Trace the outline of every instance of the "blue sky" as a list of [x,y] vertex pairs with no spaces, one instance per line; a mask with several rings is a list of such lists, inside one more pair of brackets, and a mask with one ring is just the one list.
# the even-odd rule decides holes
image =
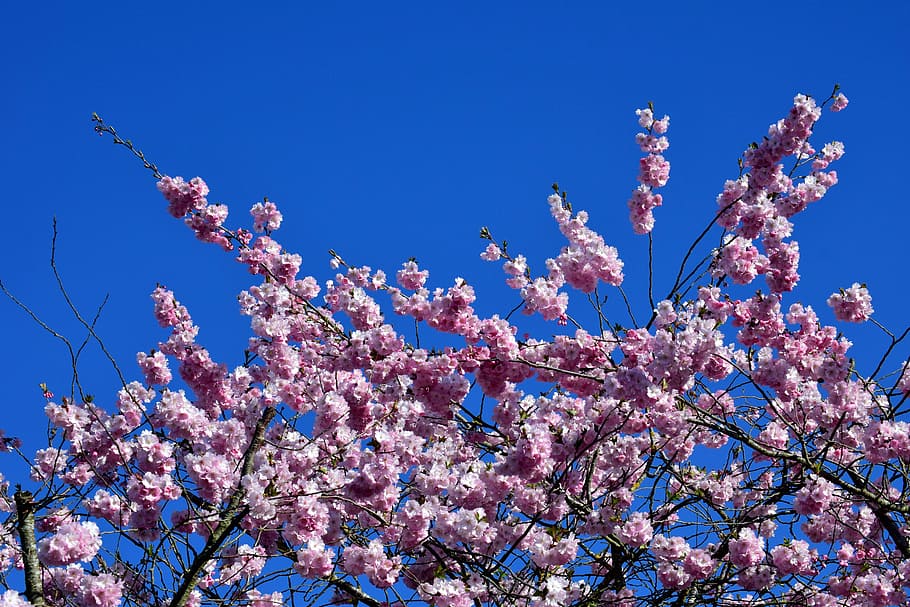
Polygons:
[[[446,286],[462,275],[479,290],[478,311],[506,313],[516,302],[497,266],[480,261],[478,231],[484,224],[539,269],[563,244],[544,202],[556,180],[626,261],[627,288],[641,317],[648,315],[644,287],[647,240],[630,232],[626,204],[637,174],[636,109],[653,100],[658,115],[671,114],[671,179],[655,217],[656,290],[663,292],[692,236],[708,222],[725,179],[736,177],[738,155],[786,111],[798,91],[825,98],[837,82],[852,102],[846,112],[823,115],[816,142],[843,140],[848,153],[836,166],[842,182],[798,219],[795,235],[802,250],[800,297],[833,323],[824,298],[857,280],[869,284],[878,321],[897,330],[906,325],[906,207],[901,146],[910,139],[904,112],[908,91],[907,3],[899,2],[633,3],[579,2],[565,8],[541,2],[383,4],[375,3],[164,3],[17,3],[6,7],[0,30],[4,84],[0,165],[5,176],[6,256],[0,280],[54,328],[78,341],[83,336],[58,292],[49,268],[52,217],[57,216],[59,269],[76,304],[88,315],[110,293],[97,329],[128,377],[140,377],[133,358],[166,336],[153,320],[149,295],[158,282],[172,288],[201,326],[200,341],[231,366],[241,360],[248,322],[237,314],[235,295],[252,282],[242,267],[171,219],[150,175],[123,150],[93,135],[89,116],[96,111],[138,145],[166,174],[206,178],[215,200],[232,206],[231,226],[246,224],[249,205],[265,196],[278,203],[286,219],[276,238],[304,257],[304,270],[320,279],[331,278],[326,251],[332,247],[348,260],[392,272],[412,255],[431,272],[430,286]],[[40,382],[65,395],[70,375],[65,349],[3,298],[5,396],[0,426],[39,448],[43,426]],[[84,386],[108,405],[119,383],[94,346],[79,365]],[[871,327],[844,327],[862,357],[871,357],[884,343]],[[22,468],[5,459],[0,470],[16,479]]]

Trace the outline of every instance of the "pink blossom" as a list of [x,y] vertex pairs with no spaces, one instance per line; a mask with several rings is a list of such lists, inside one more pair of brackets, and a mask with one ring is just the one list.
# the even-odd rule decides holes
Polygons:
[[538,311],[545,320],[558,320],[564,323],[566,316],[566,310],[568,303],[568,294],[558,292],[558,286],[553,282],[545,278],[538,278],[524,287],[520,293],[525,302],[524,313],[531,314]]
[[662,134],[666,132],[669,127],[670,117],[666,114],[662,119],[654,121],[652,125],[653,131],[658,134]]
[[238,577],[249,578],[256,576],[262,570],[266,563],[267,554],[264,548],[258,545],[254,546],[243,544],[227,551],[222,556],[223,562],[220,579],[231,582],[236,582]]
[[64,566],[80,561],[84,562],[92,559],[97,553],[101,547],[100,531],[97,525],[92,521],[83,522],[73,520],[61,524],[55,534],[38,541],[38,556],[44,564],[51,566]]
[[535,532],[526,537],[524,544],[530,551],[532,560],[538,567],[559,567],[565,565],[577,556],[578,542],[574,535],[557,541],[545,533]]
[[817,553],[815,549],[810,549],[808,543],[802,540],[795,540],[787,544],[777,546],[770,551],[773,564],[777,569],[780,575],[799,574],[810,574],[814,572],[813,566],[817,558]]
[[818,158],[814,161],[812,166],[815,171],[819,171],[827,167],[831,163],[841,158],[845,151],[843,142],[835,141],[826,144],[822,149]]
[[639,180],[645,185],[653,188],[662,187],[667,183],[669,178],[670,164],[661,154],[650,154],[640,160],[640,165]]
[[67,460],[67,451],[55,448],[40,449],[35,453],[30,475],[33,480],[45,480],[62,471],[66,468]]
[[481,254],[481,258],[487,261],[498,261],[501,257],[502,253],[499,247],[494,243],[489,243],[485,249]]
[[87,575],[83,577],[81,586],[77,594],[81,607],[117,607],[120,603],[123,591],[123,581],[108,573],[101,573],[96,575]]
[[276,230],[280,227],[283,217],[278,210],[276,205],[267,199],[261,203],[257,202],[251,207],[250,212],[254,220],[253,229],[258,232],[270,232]]
[[103,518],[112,524],[118,526],[124,526],[132,510],[128,502],[116,494],[112,494],[105,490],[99,489],[91,499],[86,502],[86,510],[91,516]]
[[650,129],[654,123],[653,112],[650,108],[644,108],[642,109],[637,109],[635,113],[639,118],[638,122],[641,127],[646,129]]
[[797,272],[799,257],[799,247],[797,242],[781,242],[767,237],[764,242],[768,263],[765,272],[765,278],[771,292],[776,293],[783,293],[793,290],[801,277]]
[[282,607],[285,603],[281,592],[277,591],[267,594],[262,593],[257,590],[251,590],[246,593],[246,597],[249,607]]
[[196,177],[187,182],[180,177],[173,178],[165,176],[158,181],[158,188],[169,203],[169,212],[173,217],[180,218],[190,211],[203,209],[207,204],[206,196],[209,192],[209,188],[201,178]]
[[838,112],[847,107],[848,103],[848,99],[843,93],[839,93],[835,98],[831,108],[832,112]]
[[509,276],[516,277],[524,276],[528,270],[527,261],[525,257],[521,255],[517,255],[511,260],[506,261],[503,265],[503,269]]
[[172,376],[168,366],[167,360],[163,353],[155,351],[150,354],[146,354],[142,352],[137,353],[137,361],[145,376],[147,385],[155,385],[164,386],[171,382]]
[[655,154],[659,154],[665,151],[669,148],[669,143],[667,137],[657,137],[644,133],[638,133],[636,136],[636,141],[643,152]]
[[296,556],[295,570],[304,578],[319,578],[329,574],[333,568],[333,553],[327,549],[321,539],[315,538],[307,541],[306,546],[298,550]]
[[154,508],[161,500],[176,500],[180,494],[180,488],[173,481],[172,477],[167,474],[160,475],[146,471],[143,475],[132,475],[126,484],[128,497],[139,506],[148,509]]
[[825,511],[828,507],[833,497],[834,484],[822,478],[814,477],[808,481],[804,487],[797,492],[794,502],[794,509],[798,514],[807,515],[818,515]]
[[419,586],[419,590],[421,597],[425,600],[429,601],[436,607],[469,607],[473,604],[472,597],[466,591],[464,583],[460,580],[452,580],[440,577],[434,580],[430,583],[424,583]]
[[618,252],[614,247],[606,245],[602,237],[587,226],[588,214],[581,210],[573,219],[571,212],[564,207],[564,202],[559,195],[551,195],[548,200],[552,214],[570,245],[563,248],[559,256],[550,265],[550,279],[555,281],[561,277],[572,286],[585,293],[590,293],[595,289],[599,280],[618,287],[623,281],[623,262],[619,259]]
[[866,286],[854,282],[850,288],[840,290],[828,298],[827,303],[834,311],[835,316],[838,320],[848,322],[863,322],[869,319],[874,310],[871,303],[871,297]]
[[616,533],[620,540],[631,547],[638,547],[646,544],[651,541],[653,534],[653,529],[648,515],[641,512],[633,512],[629,517],[619,528]]
[[219,502],[226,498],[230,491],[238,480],[236,470],[236,460],[231,460],[220,454],[210,451],[201,455],[189,454],[185,456],[187,471],[197,486],[202,498],[212,502]]
[[910,424],[902,421],[873,421],[865,430],[861,436],[865,456],[871,463],[878,463],[893,459],[899,458],[905,461],[910,461]]
[[737,236],[729,239],[722,248],[715,253],[715,263],[712,274],[718,277],[727,275],[737,284],[749,284],[755,279],[757,275],[766,271],[769,263],[768,258],[760,254],[749,240]]
[[902,367],[900,375],[895,385],[895,389],[906,394],[910,393],[910,362],[905,362]]
[[642,184],[634,190],[628,204],[633,231],[637,234],[644,234],[652,231],[654,224],[653,209],[662,205],[662,195],[652,193],[650,186]]
[[754,591],[763,590],[769,587],[773,581],[774,577],[771,567],[767,565],[758,565],[745,568],[738,572],[737,577],[737,583],[745,589]]
[[156,426],[169,429],[169,435],[175,438],[197,439],[205,435],[209,430],[209,420],[204,411],[197,407],[187,399],[184,390],[175,392],[167,391],[162,395],[152,419]]
[[762,541],[758,538],[753,530],[748,528],[744,528],[740,532],[737,538],[729,541],[729,548],[730,560],[736,567],[751,567],[761,562],[764,558],[765,554]]
[[[163,286],[153,291],[154,316],[167,333],[154,351],[136,356],[144,381],[125,384],[112,407],[69,399],[43,403],[54,436],[31,460],[33,478],[48,489],[36,517],[47,603],[97,607],[154,602],[168,585],[177,588],[188,566],[201,565],[201,578],[186,602],[192,607],[221,598],[271,607],[329,590],[323,601],[355,600],[359,584],[379,601],[423,602],[441,607],[508,602],[544,607],[599,601],[612,607],[689,598],[722,604],[774,600],[825,607],[838,603],[867,607],[903,603],[910,573],[897,531],[873,506],[901,501],[906,484],[899,472],[910,459],[910,429],[901,397],[910,390],[906,352],[895,351],[884,374],[866,378],[848,355],[851,344],[807,306],[791,302],[799,277],[798,215],[839,181],[830,165],[845,153],[836,140],[817,149],[809,138],[822,111],[812,99],[799,94],[786,116],[744,153],[739,177],[726,183],[716,201],[723,241],[712,254],[699,242],[667,300],[652,299],[637,320],[642,295],[599,291],[600,283],[621,287],[625,264],[594,228],[596,219],[555,193],[547,201],[564,243],[535,275],[523,255],[508,256],[487,233],[482,260],[502,260],[507,285],[520,292],[525,312],[577,326],[544,325],[478,299],[473,284],[458,277],[449,288],[427,288],[428,272],[409,260],[391,277],[366,265],[350,266],[334,255],[331,282],[300,274],[301,258],[271,236],[283,217],[267,199],[253,206],[250,229],[227,230],[227,206],[208,203],[204,181],[163,178],[159,184],[172,212],[204,241],[238,249],[232,256],[258,278],[237,299],[251,326],[242,363],[231,371],[198,342],[199,330],[185,307]],[[640,186],[630,195],[629,214],[635,233],[650,233],[668,174],[668,117],[657,120],[650,108],[639,110]],[[867,289],[855,284],[830,298],[838,320],[866,320],[873,311]],[[0,527],[0,574],[24,563],[12,523]],[[297,577],[286,597],[272,588],[287,557]],[[575,289],[595,307],[567,317],[568,292]],[[0,479],[0,511],[14,512],[7,482]],[[168,362],[176,360],[182,392],[173,382]],[[768,288],[738,289],[762,275]],[[624,552],[639,553],[635,563],[612,562]],[[7,592],[0,604],[22,605],[21,596]],[[174,547],[182,550],[179,569],[166,556]],[[840,481],[822,471],[853,470]],[[232,529],[226,539],[212,535],[227,523]],[[606,537],[628,550],[604,550]]]
[[394,585],[398,578],[401,564],[400,557],[387,558],[380,541],[372,540],[366,549],[359,546],[350,546],[345,550],[342,565],[345,571],[353,575],[366,574],[372,584],[380,588],[388,588]]
[[677,536],[668,537],[661,534],[652,536],[651,549],[656,558],[662,561],[674,561],[682,559],[687,555],[691,548],[684,538]]
[[496,531],[486,520],[485,512],[481,509],[472,509],[462,508],[452,511],[445,510],[436,516],[436,525],[433,531],[435,536],[450,545],[456,545],[460,543],[467,545],[489,544],[495,537]]
[[397,281],[402,288],[412,290],[416,290],[423,287],[430,273],[424,270],[420,270],[415,261],[412,260],[404,263],[401,270],[396,273],[396,277]]
[[148,430],[144,430],[136,439],[136,459],[140,470],[160,475],[168,473],[174,470],[176,463],[173,457],[174,449],[174,444],[170,442],[163,442],[155,434]]
[[683,565],[684,571],[695,579],[707,579],[718,565],[707,550],[701,549],[694,549],[686,555]]
[[226,251],[232,250],[233,246],[222,227],[228,216],[228,210],[226,206],[221,204],[210,204],[192,213],[184,219],[185,224],[192,229],[199,240],[220,245]]
[[657,578],[664,587],[672,589],[678,589],[687,587],[693,578],[682,566],[675,564],[664,562],[658,565],[657,572]]

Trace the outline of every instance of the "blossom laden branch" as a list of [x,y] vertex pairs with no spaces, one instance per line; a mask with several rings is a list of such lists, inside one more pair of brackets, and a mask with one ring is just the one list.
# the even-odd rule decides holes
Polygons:
[[[596,220],[555,184],[547,204],[565,243],[535,272],[529,260],[482,228],[483,260],[502,262],[506,285],[520,298],[490,317],[477,312],[477,292],[467,279],[433,289],[429,271],[409,259],[392,275],[330,255],[334,276],[323,283],[301,273],[302,259],[282,246],[275,235],[283,220],[276,204],[264,198],[251,206],[252,230],[226,228],[227,206],[208,203],[208,183],[164,175],[134,146],[97,118],[95,128],[132,152],[156,177],[170,214],[185,223],[199,239],[227,250],[259,281],[238,296],[241,312],[252,320],[242,364],[230,370],[197,342],[199,329],[173,293],[161,286],[154,291],[155,316],[169,337],[136,357],[145,382],[124,384],[112,412],[90,399],[48,400],[47,413],[61,440],[36,454],[32,473],[59,509],[35,508],[39,565],[48,605],[73,595],[76,607],[115,607],[122,601],[155,603],[177,586],[169,605],[274,605],[323,597],[380,607],[388,602],[461,605],[728,604],[750,592],[759,601],[881,605],[906,601],[908,549],[910,430],[902,405],[910,392],[907,364],[880,377],[906,335],[895,336],[870,376],[848,355],[851,345],[835,327],[824,325],[811,307],[787,301],[799,279],[799,246],[792,237],[802,211],[825,196],[838,179],[831,167],[845,152],[836,141],[817,149],[809,142],[825,104],[840,110],[847,102],[836,92],[824,103],[799,94],[787,115],[742,154],[737,175],[723,186],[713,218],[689,248],[665,300],[653,301],[653,275],[648,279],[648,323],[638,325],[619,253],[596,229]],[[630,208],[634,231],[649,234],[649,271],[653,266],[653,214],[669,175],[665,120],[655,120],[651,105],[640,113],[641,185]],[[837,321],[874,321],[869,291],[860,283],[831,296]],[[143,553],[135,562],[118,550],[111,566],[101,560],[101,538],[120,538]],[[576,292],[593,307],[593,328],[585,329],[586,314],[568,310]],[[519,310],[544,320],[544,331],[513,313]],[[415,344],[398,330],[413,323]],[[632,327],[609,320],[627,312]]]

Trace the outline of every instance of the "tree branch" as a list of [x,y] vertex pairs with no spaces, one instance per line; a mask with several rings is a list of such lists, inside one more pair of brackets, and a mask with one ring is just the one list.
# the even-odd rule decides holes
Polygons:
[[[168,607],[184,607],[189,599],[192,592],[198,584],[206,564],[212,560],[232,531],[237,528],[245,515],[245,510],[240,506],[245,494],[245,490],[240,484],[233,494],[226,509],[222,514],[219,524],[209,537],[204,547],[194,559],[181,584]],[[241,479],[252,471],[253,460],[256,453],[263,444],[266,428],[276,413],[274,407],[268,407],[264,411],[255,428],[250,444],[245,453],[240,474]]]
[[32,494],[18,486],[14,496],[17,513],[17,521],[16,525],[19,536],[24,568],[26,590],[25,594],[28,601],[35,607],[44,607],[43,586],[39,560],[38,559],[35,535],[35,507]]

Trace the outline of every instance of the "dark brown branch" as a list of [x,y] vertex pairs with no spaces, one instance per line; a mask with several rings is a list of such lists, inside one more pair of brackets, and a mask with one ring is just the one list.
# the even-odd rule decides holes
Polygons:
[[352,598],[355,605],[359,602],[363,603],[369,607],[381,607],[382,603],[376,599],[367,594],[360,588],[343,579],[332,577],[327,579],[329,583]]
[[14,495],[17,513],[17,525],[24,568],[26,590],[25,594],[28,601],[35,607],[44,607],[43,587],[40,566],[37,553],[35,534],[35,506],[32,494],[18,487]]

